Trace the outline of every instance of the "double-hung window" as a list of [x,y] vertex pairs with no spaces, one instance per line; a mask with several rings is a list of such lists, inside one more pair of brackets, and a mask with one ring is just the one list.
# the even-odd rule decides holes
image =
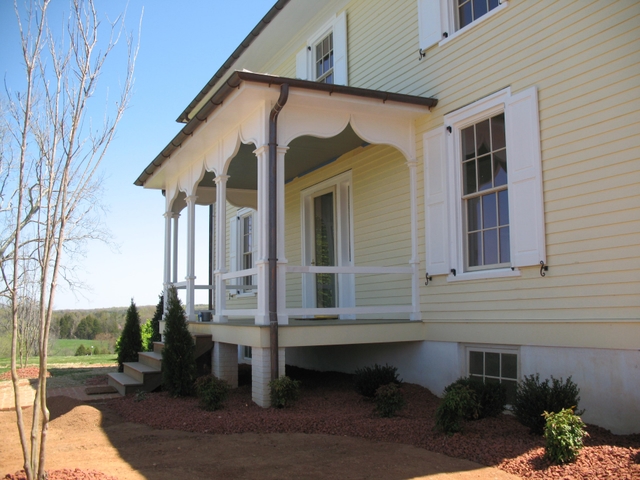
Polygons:
[[[256,245],[255,224],[255,210],[248,208],[243,208],[238,210],[237,214],[230,219],[229,232],[230,232],[229,267],[231,271],[239,271],[251,269],[255,266]],[[235,294],[248,294],[255,293],[255,288],[244,288],[255,286],[256,279],[256,275],[247,275],[236,280],[235,284],[240,286]]]
[[467,349],[468,369],[467,373],[469,377],[487,383],[499,383],[504,385],[507,395],[507,404],[514,404],[516,387],[519,376],[518,373],[518,350],[515,348],[511,349],[505,348],[478,348],[469,346]]
[[519,267],[539,265],[540,261],[546,262],[537,89],[533,87],[512,96],[510,87],[445,115],[444,126],[423,134],[425,187],[426,265],[429,275],[449,274],[449,281],[519,275]]
[[440,42],[447,41],[470,29],[475,25],[487,20],[492,16],[508,6],[508,0],[418,0],[419,38],[419,47],[424,50]]
[[332,18],[307,39],[305,47],[299,51],[296,57],[296,76],[300,79],[340,85],[348,85],[347,58],[347,26],[346,11]]

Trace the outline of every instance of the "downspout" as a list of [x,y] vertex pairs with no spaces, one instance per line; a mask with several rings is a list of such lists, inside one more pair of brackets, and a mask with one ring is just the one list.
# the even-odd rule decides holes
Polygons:
[[269,281],[269,300],[268,304],[270,327],[270,348],[271,380],[278,379],[279,369],[278,340],[277,269],[277,147],[277,119],[280,112],[288,100],[289,87],[288,83],[282,83],[280,96],[271,111],[269,119],[269,152],[268,165],[269,177],[268,198],[269,202],[268,219],[269,226],[268,253]]

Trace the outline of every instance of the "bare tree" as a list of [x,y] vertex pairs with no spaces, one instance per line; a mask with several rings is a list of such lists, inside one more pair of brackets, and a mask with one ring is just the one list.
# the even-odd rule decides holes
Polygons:
[[[130,35],[126,35],[128,50],[126,71],[114,104],[110,108],[108,98],[102,125],[97,127],[91,116],[91,101],[97,90],[97,84],[106,62],[123,33],[123,16],[102,27],[93,0],[71,0],[69,15],[64,26],[64,34],[57,36],[49,27],[47,20],[50,0],[27,0],[26,13],[22,14],[16,0],[15,8],[20,34],[25,72],[25,92],[13,94],[7,90],[9,115],[4,127],[11,137],[11,145],[3,150],[2,162],[7,165],[5,183],[0,177],[3,223],[8,227],[0,240],[0,265],[4,291],[10,300],[12,317],[12,350],[11,367],[18,426],[24,459],[24,468],[28,479],[45,478],[46,446],[49,418],[46,402],[47,349],[56,289],[65,269],[64,256],[74,245],[95,237],[93,206],[98,185],[96,171],[114,137],[115,130],[130,99],[137,48]],[[21,290],[31,275],[37,275],[38,297],[31,299],[38,308],[39,379],[34,402],[31,434],[27,441],[20,403],[16,360],[20,321]],[[107,30],[108,41],[99,41],[98,33]]]

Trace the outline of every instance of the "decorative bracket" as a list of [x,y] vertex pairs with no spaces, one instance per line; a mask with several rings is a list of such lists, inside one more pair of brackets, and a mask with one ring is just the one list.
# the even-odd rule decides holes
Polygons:
[[428,272],[426,272],[425,275],[426,280],[425,285],[426,286],[428,286],[430,281],[432,280],[432,276],[429,276]]
[[545,265],[544,261],[541,260],[540,263],[540,275],[541,277],[545,277],[546,275],[544,272],[548,271],[548,267],[549,266]]
[[419,61],[426,56],[426,52],[422,49],[420,47],[419,52]]

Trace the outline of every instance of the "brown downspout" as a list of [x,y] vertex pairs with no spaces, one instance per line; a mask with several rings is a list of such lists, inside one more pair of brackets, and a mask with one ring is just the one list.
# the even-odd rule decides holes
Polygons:
[[285,82],[281,87],[280,97],[271,111],[269,119],[269,156],[268,163],[269,179],[268,196],[269,204],[268,211],[269,233],[268,254],[269,276],[269,300],[270,342],[271,380],[278,379],[279,373],[278,339],[277,270],[277,145],[277,119],[280,112],[288,100],[289,85]]

